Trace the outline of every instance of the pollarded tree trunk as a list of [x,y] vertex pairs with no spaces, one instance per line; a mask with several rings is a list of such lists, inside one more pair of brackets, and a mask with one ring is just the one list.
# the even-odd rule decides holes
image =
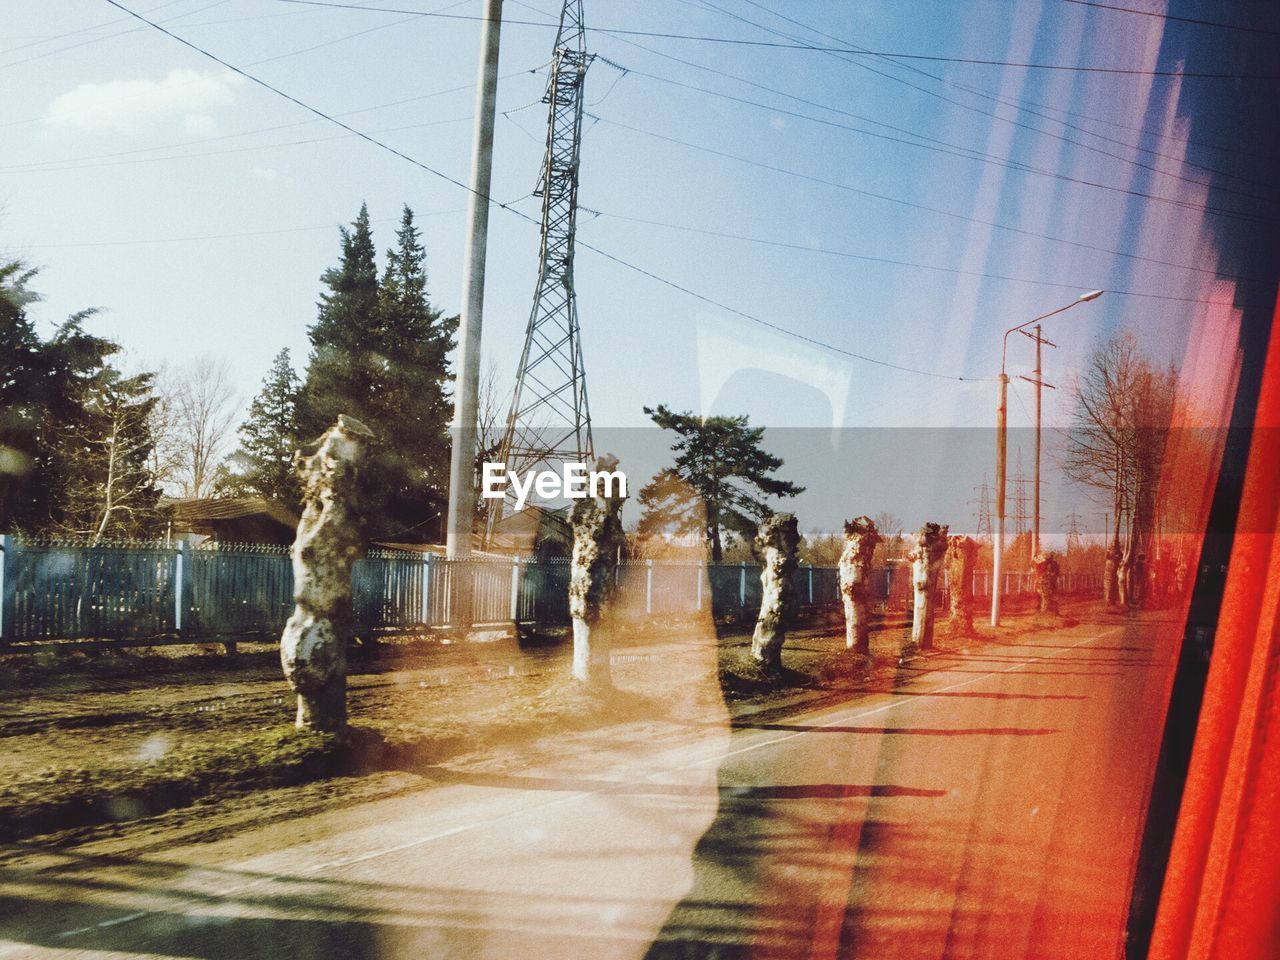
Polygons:
[[974,604],[973,585],[974,564],[978,545],[974,538],[958,535],[949,538],[947,549],[947,565],[950,590],[950,615],[948,625],[949,632],[956,636],[971,636],[973,632],[973,608]]
[[871,565],[875,548],[881,539],[876,524],[869,517],[861,516],[844,524],[845,543],[839,559],[839,578],[846,622],[846,647],[860,655],[869,655],[869,610]]
[[907,558],[912,562],[914,597],[914,610],[911,640],[911,650],[932,648],[936,613],[936,598],[937,582],[946,555],[949,526],[930,522],[926,524],[911,537],[915,544]]
[[295,608],[281,637],[281,659],[285,675],[298,696],[297,727],[325,731],[341,731],[346,725],[346,646],[351,630],[351,568],[363,544],[358,522],[357,473],[373,434],[361,422],[340,414],[336,423],[321,436],[309,454],[295,453],[294,461],[302,486],[304,508],[292,550]]
[[1104,599],[1107,604],[1114,605],[1120,602],[1119,581],[1121,554],[1118,544],[1113,543],[1109,548],[1105,556],[1104,571]]
[[1117,601],[1120,606],[1127,608],[1131,604],[1132,594],[1132,577],[1134,561],[1132,541],[1125,548],[1117,567]]
[[770,515],[759,527],[756,543],[764,559],[762,574],[762,603],[753,635],[751,655],[755,661],[768,669],[777,670],[781,669],[781,655],[786,629],[792,615],[795,603],[793,577],[798,565],[798,548],[800,540],[797,519],[792,513]]
[[1137,552],[1130,566],[1129,579],[1128,604],[1133,608],[1141,608],[1145,606],[1147,594],[1147,566],[1145,554],[1141,552]]
[[[610,651],[614,617],[612,603],[616,589],[615,564],[625,536],[619,514],[626,496],[619,495],[613,497],[593,496],[576,501],[571,516],[574,538],[569,589],[569,602],[573,628],[573,678],[584,683],[606,685],[611,682]],[[605,454],[597,460],[595,470],[613,472],[618,468],[618,459]]]
[[1060,566],[1055,553],[1038,554],[1033,560],[1036,590],[1039,597],[1039,613],[1055,614],[1059,611],[1058,593]]

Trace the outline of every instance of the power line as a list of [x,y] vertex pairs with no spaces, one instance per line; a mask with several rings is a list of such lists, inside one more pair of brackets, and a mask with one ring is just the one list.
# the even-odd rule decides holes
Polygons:
[[[597,210],[581,204],[579,210],[600,217],[653,226],[701,235],[744,242],[817,255],[940,272],[951,274],[1079,291],[1088,287],[1088,283],[1072,283],[956,268],[846,251],[817,248],[801,244],[638,217]],[[1107,296],[1123,296],[1199,304],[1220,304],[1220,301],[1107,287]]]
[[[1163,153],[1128,141],[1106,135],[1032,109],[1034,105],[1055,112],[1136,130],[1145,134],[1186,144],[1193,142],[1140,128],[1136,128],[1027,101],[1010,100],[951,80],[915,66],[889,60],[886,64],[962,90],[974,96],[1035,116],[1102,141],[1266,189],[1272,185],[1191,160],[1183,156]],[[1095,146],[953,98],[862,62],[853,55],[830,54],[835,58],[871,73],[957,107],[1081,147],[1163,175],[1202,185],[1203,181],[1183,176],[1107,151]],[[744,17],[707,0],[699,0],[699,9],[707,9],[774,35],[798,41],[800,37]],[[754,0],[745,0],[751,5],[796,26],[831,40],[849,42],[795,19],[773,11]],[[656,55],[676,59],[646,47]],[[694,0],[680,0],[691,5]],[[1207,145],[1221,149],[1221,144]]]
[[[834,106],[809,99],[721,70],[661,52],[629,40],[620,40],[660,57],[768,92],[800,103],[887,128],[927,142],[912,145],[954,155],[953,151],[964,151],[964,157],[1009,168],[1110,190],[1121,190],[1148,198],[1176,204],[1188,204],[1188,201],[1135,191],[1071,177],[1051,170],[1035,167],[1020,161],[1005,160],[982,151],[928,136]],[[993,118],[1082,148],[1142,169],[1203,188],[1206,184],[1203,180],[1164,170],[1156,166],[1060,135],[1023,122],[1002,117],[995,113],[966,105],[900,79],[909,86],[953,104]],[[1220,192],[1241,196],[1253,200],[1271,201],[1272,198],[1219,185]],[[905,142],[871,131],[862,131],[847,126],[851,131],[900,142]],[[640,76],[665,82],[675,83],[679,81],[635,71]],[[716,96],[729,96],[694,86],[688,88]],[[753,101],[741,100],[742,102],[766,109],[777,110]],[[829,122],[799,114],[792,115],[820,123]],[[867,67],[873,72],[894,80],[899,79]],[[1203,208],[1228,213],[1240,213],[1212,208]],[[926,143],[938,144],[939,148],[929,147]],[[846,61],[864,67],[854,61]]]
[[[234,65],[213,53],[134,12],[117,0],[104,1],[132,16],[199,54],[218,63],[269,91],[411,164],[500,208],[528,223],[536,225],[538,221],[513,207],[514,202],[504,203],[476,192],[467,184],[365,133]],[[988,378],[970,378],[900,365],[846,349],[791,330],[720,302],[593,245],[579,242],[578,246],[632,271],[733,315],[818,347],[868,363],[931,378],[962,382]]]
[[[0,166],[0,170],[19,170],[116,158],[161,150],[177,149],[310,125],[319,121],[311,119],[263,127],[210,137],[114,152]],[[339,117],[347,117],[391,108],[473,89],[475,83],[467,83],[448,88],[334,114]],[[509,80],[519,76],[536,73],[542,66],[538,66],[501,75],[498,80]],[[280,144],[266,144],[262,147],[272,147]]]
[[[147,245],[243,238],[335,229],[335,224],[321,224],[312,226],[285,228],[190,236],[99,241],[24,244],[24,246],[33,249],[57,249]],[[449,215],[464,212],[463,207],[449,210],[440,210],[414,214],[420,218]],[[371,224],[390,223],[400,223],[402,218],[396,217],[370,220]]]
[[[199,54],[216,62],[240,76],[278,96],[372,144],[385,150],[434,176],[463,189],[469,193],[474,192],[469,185],[412,157],[384,142],[347,124],[336,115],[327,113],[306,103],[281,89],[254,75],[124,6],[117,0],[104,0],[110,5],[128,14]],[[519,216],[532,222],[532,218],[517,212]],[[482,197],[487,202],[496,203],[492,198]]]
[[1154,18],[1167,21],[1232,30],[1263,36],[1280,36],[1280,31],[1269,30],[1222,22],[1167,14],[1099,2],[1095,0],[1066,0],[1064,1],[1082,6]]
[[[135,32],[141,28],[132,28],[101,36],[91,37],[76,43],[32,55],[23,59],[0,64],[0,69],[6,69],[22,65],[105,40]],[[206,11],[225,4],[229,0],[215,0],[217,1],[194,10],[170,18],[163,22],[171,22]],[[152,9],[157,10],[171,5],[169,2]],[[85,31],[73,31],[65,36],[76,35]]]
[[[29,42],[5,49],[0,51],[0,55],[6,55],[46,43],[54,42],[130,21],[129,17],[119,17],[112,20],[97,23],[56,34],[32,38]],[[186,0],[166,0],[166,2],[150,8],[145,12],[152,14],[166,8],[185,1]],[[131,28],[130,33],[141,28]]]
[[577,246],[595,253],[611,261],[678,291],[724,311],[787,336],[838,354],[879,366],[937,379],[960,382],[989,382],[995,378],[947,374],[896,364],[843,348],[789,329],[754,315],[729,306],[720,301],[699,293],[609,253],[593,245],[579,240]]
[[[96,162],[77,163],[54,167],[39,167],[22,170],[27,173],[62,172],[136,165],[140,164],[204,158],[208,157],[269,150],[284,147],[327,143],[350,139],[352,134],[337,134],[329,136],[321,136],[298,140],[259,144],[204,151]],[[474,118],[470,114],[432,121],[381,128],[370,132],[380,134],[421,129],[469,121]],[[0,170],[9,170],[14,168],[0,168]]]
[[1179,262],[1150,257],[1038,232],[986,219],[975,217],[856,187],[851,185],[804,173],[680,139],[593,114],[587,113],[587,117],[594,121],[656,139],[790,177],[823,185],[862,196],[966,222],[973,223],[1033,238],[1077,247],[1113,256],[1200,273],[1221,280],[1249,282],[1254,278],[1222,274],[1213,269]]
[[[889,51],[855,50],[844,46],[838,47],[668,32],[592,26],[593,32],[616,36],[637,36],[674,40],[775,49],[786,49],[809,52],[861,53],[894,59],[926,61],[1011,68],[1133,76],[1208,79],[1254,80],[1278,80],[1280,74],[1257,74],[1202,72],[1187,72],[1176,70],[1146,70],[1127,68],[1011,61]],[[347,8],[373,12],[437,17],[457,20],[478,21],[484,19],[475,15],[432,13],[401,8],[365,7],[328,0],[278,0],[278,2],[343,9]],[[504,26],[555,26],[544,22],[522,20],[504,19]]]
[[[1081,126],[1036,112],[1030,107],[1036,107],[1062,115],[1139,133],[1172,143],[1192,145],[1214,150],[1221,153],[1233,154],[1271,162],[1274,158],[1232,147],[1217,141],[1212,142],[1180,137],[1165,131],[1155,130],[1085,113],[1054,107],[1029,99],[1014,99],[1003,97],[986,90],[929,72],[913,65],[889,60],[886,64],[920,75],[995,103],[1001,104],[1057,122],[1091,136],[1127,145],[1127,141],[1116,141]],[[750,5],[767,13],[826,39],[844,43],[848,41],[769,8],[757,0],[742,0]],[[777,32],[762,24],[753,24],[766,31]],[[907,82],[887,74],[879,74],[903,82]],[[793,39],[801,39],[785,34],[778,34]],[[867,54],[871,52],[864,49],[860,53]]]

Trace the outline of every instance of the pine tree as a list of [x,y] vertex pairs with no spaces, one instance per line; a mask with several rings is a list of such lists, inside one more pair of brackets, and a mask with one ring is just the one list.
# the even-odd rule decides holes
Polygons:
[[321,299],[317,321],[309,330],[313,348],[299,404],[299,429],[304,441],[320,434],[342,412],[363,421],[378,438],[361,473],[366,529],[370,537],[423,537],[439,512],[447,480],[448,460],[447,425],[450,414],[447,354],[452,347],[457,318],[444,318],[427,300],[425,254],[410,208],[405,207],[395,247],[388,251],[386,269],[379,283],[367,208],[363,205],[351,230],[342,230],[342,262],[321,277],[328,290]]
[[237,495],[255,495],[277,500],[295,509],[300,501],[300,490],[292,462],[293,454],[300,446],[298,426],[298,403],[301,381],[291,365],[290,352],[285,347],[275,357],[261,390],[251,403],[247,418],[239,430],[241,446],[230,459],[230,469],[220,481],[220,491]]
[[0,262],[0,532],[48,533],[61,526],[74,459],[66,453],[66,439],[84,423],[86,399],[104,369],[106,358],[118,350],[117,344],[85,332],[83,324],[93,311],[82,311],[67,319],[47,341],[39,335],[25,308],[39,298],[27,285],[36,273],[18,261]]
[[325,271],[320,280],[329,290],[321,295],[316,323],[309,328],[312,352],[299,404],[298,413],[300,433],[307,441],[322,434],[342,412],[365,422],[371,420],[371,400],[380,391],[383,359],[378,352],[378,281],[374,247],[367,208],[363,203],[351,229],[340,228],[342,244],[340,265]]
[[804,488],[771,476],[784,465],[781,459],[762,450],[764,427],[750,428],[747,416],[699,418],[691,413],[677,413],[662,405],[643,409],[659,427],[675,432],[678,438],[672,448],[676,455],[673,467],[660,472],[638,495],[647,509],[641,529],[651,534],[657,532],[689,533],[701,529],[710,547],[713,563],[722,561],[726,530],[748,540],[755,536],[757,523],[772,512],[765,497],[793,497],[803,492]]
[[384,441],[374,459],[386,485],[385,513],[396,529],[420,538],[428,532],[423,528],[441,511],[447,488],[449,465],[448,424],[452,413],[447,356],[453,346],[458,317],[447,318],[430,304],[427,293],[426,255],[410,207],[404,206],[396,246],[388,251],[378,299],[382,353],[387,359],[379,395],[375,398],[377,429]]

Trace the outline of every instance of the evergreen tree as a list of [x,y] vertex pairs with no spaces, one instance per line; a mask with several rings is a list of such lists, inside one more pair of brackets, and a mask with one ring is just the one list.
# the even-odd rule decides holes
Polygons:
[[230,469],[224,473],[219,484],[219,491],[236,495],[255,495],[277,500],[294,508],[300,503],[301,494],[292,462],[293,454],[300,446],[298,426],[298,398],[302,383],[291,365],[289,349],[284,348],[275,357],[261,390],[251,403],[248,416],[239,430],[242,445],[230,459]]
[[106,358],[119,349],[114,343],[87,333],[82,325],[93,311],[78,312],[63,323],[47,341],[38,334],[26,308],[39,297],[27,286],[36,273],[18,261],[0,262],[0,532],[48,533],[62,526],[74,457],[66,449],[66,440],[83,426],[87,402],[106,365]]
[[804,488],[772,476],[783,464],[783,460],[762,450],[764,427],[750,428],[747,416],[699,418],[691,413],[677,413],[662,405],[643,409],[659,427],[676,433],[677,439],[672,448],[676,455],[674,466],[661,472],[638,493],[647,513],[641,520],[641,533],[669,532],[683,534],[701,530],[710,546],[713,563],[723,559],[724,532],[731,532],[749,541],[755,535],[757,523],[772,512],[765,497],[793,497],[803,492]]
[[410,208],[405,205],[395,247],[388,250],[378,300],[382,351],[386,359],[380,393],[375,399],[379,434],[384,440],[374,459],[386,484],[385,512],[400,531],[412,528],[415,535],[426,535],[425,524],[442,510],[447,489],[449,466],[448,424],[452,413],[447,355],[453,347],[458,317],[447,318],[430,304],[427,294],[426,254]]
[[316,322],[309,329],[312,351],[298,409],[299,430],[308,441],[322,434],[342,412],[367,423],[371,418],[371,401],[381,385],[382,359],[378,353],[378,281],[374,247],[366,204],[362,206],[351,228],[340,227],[342,250],[340,264],[323,272],[320,280],[329,289],[321,295]]
[[447,424],[450,416],[448,352],[452,347],[457,318],[445,318],[428,302],[425,255],[411,210],[405,206],[395,248],[388,250],[386,268],[379,283],[367,210],[364,205],[350,230],[343,229],[341,263],[321,276],[328,289],[321,299],[317,321],[309,330],[313,348],[299,405],[299,430],[305,440],[319,435],[341,412],[355,417],[368,425],[378,439],[361,474],[369,536],[423,538],[440,510],[447,482],[448,462]]

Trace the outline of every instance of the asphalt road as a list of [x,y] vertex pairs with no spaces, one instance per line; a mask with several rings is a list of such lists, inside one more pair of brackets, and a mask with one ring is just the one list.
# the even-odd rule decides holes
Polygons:
[[1175,624],[1150,620],[1138,625],[1086,626],[903,665],[901,686],[839,706],[764,719],[692,726],[680,743],[640,755],[601,747],[550,767],[519,770],[439,769],[432,789],[241,831],[214,842],[172,847],[122,844],[111,855],[79,849],[10,851],[0,874],[0,957],[399,958],[489,957],[520,960],[726,957],[991,958],[1116,958],[1121,950],[1124,912],[1167,688]]

